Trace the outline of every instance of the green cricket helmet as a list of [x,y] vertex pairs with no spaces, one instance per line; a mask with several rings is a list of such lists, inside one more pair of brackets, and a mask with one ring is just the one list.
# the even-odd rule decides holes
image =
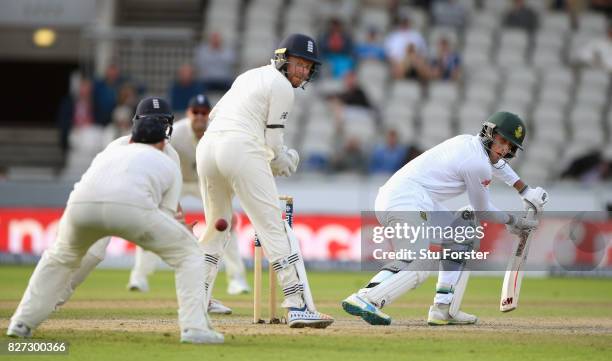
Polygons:
[[523,142],[526,135],[526,126],[519,116],[509,112],[502,111],[492,114],[484,123],[480,135],[486,148],[489,149],[494,139],[494,134],[499,134],[512,144],[511,151],[503,157],[509,159],[515,156],[517,148],[523,150]]

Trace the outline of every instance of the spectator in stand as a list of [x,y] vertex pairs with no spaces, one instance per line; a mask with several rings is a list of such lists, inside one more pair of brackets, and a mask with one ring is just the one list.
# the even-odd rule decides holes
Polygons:
[[170,89],[169,99],[174,113],[184,113],[188,106],[190,99],[199,94],[204,93],[204,86],[201,81],[196,80],[193,66],[189,64],[184,64],[177,70],[177,78],[173,83]]
[[369,170],[370,174],[378,174],[382,173],[387,174],[393,174],[403,166],[407,155],[407,147],[399,143],[397,131],[393,129],[387,131],[385,143],[376,145],[370,159]]
[[332,78],[342,78],[348,72],[354,70],[354,58],[353,60],[354,46],[352,36],[345,30],[341,20],[337,18],[330,19],[327,31],[320,37],[318,42],[323,59],[329,64]]
[[367,160],[362,149],[360,141],[356,138],[349,138],[343,145],[341,149],[336,152],[331,161],[331,170],[335,172],[356,172],[362,174],[366,173],[367,164]]
[[[126,106],[131,110],[132,114],[135,112],[139,99],[139,95],[137,89],[131,83],[127,82],[120,87],[118,97],[117,106],[115,109],[120,106]],[[113,116],[113,122],[114,120],[114,114]]]
[[392,68],[394,78],[399,79],[407,79],[416,80],[423,83],[429,80],[431,76],[431,68],[426,57],[420,54],[416,49],[416,45],[411,43],[407,45],[405,56],[402,60]]
[[524,0],[514,0],[512,8],[506,12],[503,18],[503,25],[507,27],[513,28],[517,28],[525,30],[532,34],[538,27],[538,21],[539,21],[537,13],[530,7],[525,4]]
[[404,64],[409,46],[412,45],[412,51],[420,57],[424,58],[427,54],[427,50],[426,43],[421,33],[411,27],[411,21],[409,17],[405,15],[400,17],[398,26],[387,37],[385,41],[385,49],[387,57],[391,64],[392,72],[396,78],[402,78]]
[[103,141],[104,145],[108,145],[110,143],[114,140],[120,137],[131,134],[132,123],[132,119],[134,114],[134,109],[126,105],[119,105],[114,109],[112,117],[113,118],[113,122],[105,127],[103,137]]
[[103,78],[97,79],[94,81],[93,90],[93,111],[96,124],[103,126],[105,126],[112,122],[112,113],[117,104],[119,90],[123,84],[124,80],[121,75],[119,67],[115,64],[110,64],[106,70]]
[[70,93],[62,100],[58,114],[57,123],[60,130],[60,144],[64,155],[70,149],[69,136],[74,128],[82,128],[89,127],[95,123],[93,110],[92,91],[92,84],[89,79],[80,77],[73,76]]
[[432,3],[431,10],[433,21],[436,26],[443,26],[452,27],[459,31],[463,31],[467,25],[468,19],[468,12],[462,4],[455,0],[437,0]]
[[579,50],[578,57],[578,61],[584,65],[596,68],[600,68],[605,70],[610,73],[612,73],[612,21],[608,25],[606,37],[596,37],[585,44],[583,48]]
[[385,61],[386,59],[385,51],[379,39],[379,31],[375,26],[370,26],[367,31],[365,41],[358,43],[355,49],[355,56],[358,62],[371,60],[378,61]]
[[332,95],[328,98],[332,101],[341,105],[346,105],[366,108],[371,109],[372,105],[366,94],[359,84],[357,76],[355,72],[347,72],[344,77],[344,90],[340,93]]
[[224,46],[221,35],[216,31],[210,34],[207,44],[203,44],[195,49],[195,58],[194,63],[198,77],[203,83],[204,88],[208,91],[219,91],[226,92],[231,86],[235,76],[234,68],[236,61],[236,57],[235,52],[231,48]]
[[431,62],[431,78],[434,79],[448,81],[458,81],[461,76],[461,60],[459,54],[451,48],[450,40],[445,37],[441,37],[438,43],[438,47],[436,55]]
[[612,1],[608,0],[590,0],[589,2],[589,6],[592,10],[605,13],[609,19],[612,14]]
[[580,156],[573,160],[566,170],[562,171],[561,178],[579,180],[583,185],[587,186],[599,183],[603,180],[612,176],[612,162],[605,159],[601,151],[596,150]]
[[370,100],[367,95],[358,82],[358,78],[355,72],[348,72],[344,78],[344,89],[341,93],[334,94],[328,97],[337,125],[341,129],[344,125],[345,119],[347,118],[346,114],[347,106],[353,111],[360,111],[373,112],[376,122],[380,122],[378,109]]

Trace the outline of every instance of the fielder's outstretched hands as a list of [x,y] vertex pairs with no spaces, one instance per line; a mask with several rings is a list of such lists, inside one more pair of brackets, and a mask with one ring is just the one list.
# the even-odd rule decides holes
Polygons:
[[536,213],[540,213],[543,209],[543,206],[547,203],[548,199],[548,194],[543,188],[539,187],[535,188],[528,187],[520,194],[522,198],[526,202],[526,210],[531,206],[535,207]]

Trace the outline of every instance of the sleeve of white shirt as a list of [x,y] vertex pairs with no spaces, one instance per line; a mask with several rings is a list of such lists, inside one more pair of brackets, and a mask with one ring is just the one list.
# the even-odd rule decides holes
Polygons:
[[503,160],[501,160],[492,167],[492,173],[494,177],[502,181],[508,185],[512,187],[520,178],[516,172],[512,168],[508,163]]
[[165,212],[174,217],[178,208],[179,200],[181,192],[182,182],[182,176],[179,167],[172,163],[172,167],[164,171],[171,172],[171,183],[169,188],[164,192],[160,205],[160,209]]
[[293,89],[286,79],[281,78],[277,78],[271,85],[269,96],[269,108],[267,117],[265,134],[266,144],[274,153],[275,157],[282,151],[284,144],[284,127],[290,112],[293,106],[294,98],[294,94]]
[[180,158],[176,149],[172,146],[170,142],[167,142],[165,146],[164,147],[164,154],[165,154],[172,159],[172,160],[179,168],[180,170]]
[[128,145],[131,138],[131,136],[130,135],[126,135],[118,138],[114,140],[107,145],[105,149],[113,148],[114,147],[124,145]]
[[467,161],[462,168],[461,166],[463,178],[465,182],[469,200],[471,205],[474,209],[479,220],[503,224],[507,223],[510,220],[508,214],[497,209],[490,201],[489,191],[485,186],[490,182],[488,168],[479,165],[471,167]]

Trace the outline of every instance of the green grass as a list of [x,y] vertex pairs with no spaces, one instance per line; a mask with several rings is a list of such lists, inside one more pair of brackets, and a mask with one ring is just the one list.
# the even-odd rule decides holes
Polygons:
[[[43,327],[35,333],[35,339],[70,341],[70,355],[24,355],[12,359],[23,360],[187,360],[264,360],[275,359],[324,361],[329,360],[502,360],[517,358],[523,360],[608,360],[612,352],[612,281],[604,279],[524,279],[520,308],[508,315],[498,312],[500,277],[473,277],[470,281],[464,301],[464,310],[478,314],[484,322],[481,326],[441,328],[424,327],[428,305],[432,302],[435,283],[434,277],[384,310],[394,318],[394,327],[371,327],[345,314],[339,306],[341,300],[364,284],[371,275],[366,273],[312,272],[309,276],[320,310],[336,317],[339,322],[328,329],[311,331],[285,330],[284,326],[276,326],[272,335],[250,332],[262,326],[251,325],[246,317],[252,316],[251,295],[227,296],[224,291],[226,286],[223,274],[218,278],[215,295],[234,308],[234,315],[228,317],[240,326],[227,326],[227,317],[214,317],[214,322],[225,330],[226,341],[225,345],[207,346],[182,345],[178,343],[178,329],[154,332],[108,331],[95,329],[96,320],[117,319],[135,320],[176,319],[174,280],[172,272],[159,271],[150,278],[151,292],[145,294],[131,293],[124,290],[129,272],[120,270],[96,270],[74,295],[73,301],[102,301],[105,306],[96,308],[81,302],[79,307],[71,308],[70,303],[47,322],[52,323],[56,320],[84,320],[91,323],[90,329],[78,331],[64,328],[56,330]],[[1,266],[0,271],[0,323],[6,325],[27,284],[32,268]],[[143,300],[149,301],[147,308],[127,307],[121,303],[132,302],[136,305]],[[156,300],[162,301],[159,307],[149,305]],[[11,358],[0,353],[0,360]],[[8,339],[1,335],[0,342]]]

